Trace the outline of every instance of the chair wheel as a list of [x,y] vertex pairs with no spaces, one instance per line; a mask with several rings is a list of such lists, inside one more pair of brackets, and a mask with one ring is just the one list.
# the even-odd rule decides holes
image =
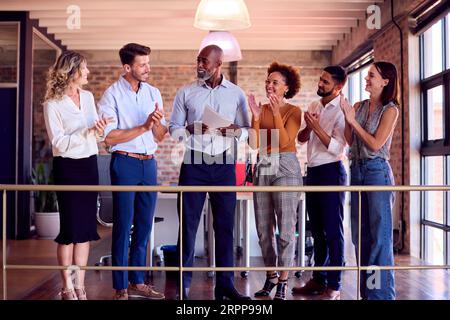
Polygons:
[[247,279],[248,277],[248,271],[242,271],[241,274],[241,278]]

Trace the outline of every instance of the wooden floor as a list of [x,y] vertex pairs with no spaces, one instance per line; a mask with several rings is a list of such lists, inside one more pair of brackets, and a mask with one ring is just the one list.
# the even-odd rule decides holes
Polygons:
[[[397,299],[404,300],[450,300],[450,270],[427,270],[425,271],[396,271],[396,283]],[[58,271],[30,271],[8,270],[7,275],[7,299],[37,300],[48,300],[61,299],[58,295],[61,285]],[[53,265],[57,263],[55,255],[56,245],[52,240],[32,240],[9,241],[7,246],[8,264],[38,264]],[[87,271],[86,282],[88,298],[92,300],[109,300],[112,296],[112,285],[111,272]],[[191,290],[190,298],[196,300],[209,300],[213,299],[214,280],[208,277],[205,272],[198,272],[194,274]],[[240,273],[236,273],[235,284],[239,291],[251,296],[262,286],[265,276],[264,272],[250,272],[247,279],[240,278]],[[93,243],[89,261],[89,265],[94,265],[102,255],[108,254],[110,250],[111,230],[103,227],[98,227],[102,240]],[[158,290],[164,291],[167,299],[176,299],[175,279],[166,276],[165,272],[154,272],[151,281]],[[342,299],[349,300],[356,299],[356,272],[352,271],[343,273]],[[396,256],[396,265],[423,264],[420,260],[407,256]],[[305,271],[299,280],[293,274],[289,280],[289,287],[300,285],[309,279],[310,273]],[[355,263],[354,256],[351,246],[347,246],[345,255],[347,266]],[[293,300],[305,300],[314,299],[314,297],[304,296],[292,296],[289,292],[288,299]],[[251,262],[252,266],[262,266],[262,258],[252,258]],[[206,266],[206,259],[196,258],[196,266]],[[0,297],[4,298],[2,292]]]

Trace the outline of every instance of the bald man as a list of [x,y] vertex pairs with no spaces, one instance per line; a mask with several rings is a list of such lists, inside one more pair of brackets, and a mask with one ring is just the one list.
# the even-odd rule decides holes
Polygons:
[[[179,185],[183,186],[236,186],[234,147],[236,141],[246,141],[248,134],[247,129],[250,125],[245,95],[241,88],[227,80],[221,72],[223,57],[223,52],[221,48],[211,44],[201,50],[197,58],[197,80],[183,87],[178,91],[175,99],[169,127],[170,134],[177,140],[185,142],[187,148],[180,172]],[[209,198],[211,203],[215,235],[216,267],[230,267],[234,266],[233,245],[233,234],[236,199],[236,194],[229,192],[209,192]],[[183,267],[193,267],[196,235],[206,196],[206,192],[184,192],[183,197]],[[248,296],[241,295],[234,287],[234,272],[216,272],[215,299],[220,300],[226,299],[235,300],[251,300]],[[207,125],[201,123],[204,110],[207,105],[231,122],[230,126],[216,130],[210,130]],[[192,278],[192,272],[183,272],[183,296],[187,299]]]

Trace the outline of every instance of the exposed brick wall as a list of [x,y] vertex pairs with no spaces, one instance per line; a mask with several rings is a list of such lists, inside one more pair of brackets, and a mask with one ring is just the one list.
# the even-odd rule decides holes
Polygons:
[[[317,80],[323,67],[330,63],[330,52],[271,52],[243,52],[244,59],[238,63],[238,84],[247,94],[253,92],[259,101],[266,102],[264,84],[266,78],[267,68],[271,62],[275,60],[293,65],[300,69],[302,86],[301,93],[289,101],[304,108],[312,100],[317,98],[316,94]],[[162,52],[152,52],[150,56],[151,74],[149,82],[160,90],[162,95],[166,120],[169,120],[176,91],[182,86],[194,80],[196,75],[195,64],[196,52],[188,51],[166,51]],[[93,93],[96,101],[98,102],[106,88],[118,79],[122,71],[117,52],[107,51],[88,51],[83,53],[87,58],[90,72],[89,83],[85,88]],[[164,185],[177,184],[179,172],[179,163],[173,162],[170,153],[177,153],[181,149],[171,137],[167,136],[159,146],[157,153],[158,165],[158,182]],[[43,137],[48,140],[42,121],[41,123],[38,118],[42,119],[42,115],[39,109],[35,109],[35,135],[39,136],[35,141],[41,141]],[[302,163],[302,169],[306,156],[305,146],[298,146],[298,156]],[[50,149],[47,141],[41,153],[47,154]],[[223,68],[223,72],[228,78],[229,68],[226,62]],[[100,145],[100,153],[107,153],[104,147]]]
[[0,65],[0,83],[15,83],[17,80],[17,68],[14,66],[6,66],[2,65],[1,67]]

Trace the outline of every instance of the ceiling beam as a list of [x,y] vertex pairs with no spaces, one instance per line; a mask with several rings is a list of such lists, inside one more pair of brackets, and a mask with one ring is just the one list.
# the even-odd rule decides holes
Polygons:
[[[152,47],[157,47],[161,45],[171,45],[176,46],[178,45],[183,46],[190,45],[192,49],[197,49],[202,39],[179,39],[175,41],[172,39],[154,39],[156,40],[130,38],[128,41],[116,40],[112,40],[84,39],[61,40],[64,45],[70,45],[74,46],[79,45],[95,45],[106,46],[118,46],[120,47],[129,42],[137,42],[150,45]],[[304,46],[313,45],[335,45],[338,40],[300,40],[299,42]],[[241,48],[254,45],[263,46],[267,48],[267,44],[257,39],[243,39],[245,40],[239,41]],[[295,39],[277,39],[277,47],[282,44],[295,44]]]
[[[314,18],[293,18],[287,17],[281,18],[273,17],[275,18],[252,19],[253,27],[262,24],[276,26],[282,25],[289,26],[303,26],[307,25],[312,26],[329,26],[352,27],[356,27],[357,23],[357,19],[348,19],[332,18],[328,19]],[[154,25],[165,25],[169,28],[172,26],[184,26],[193,24],[193,18],[173,18],[153,19],[146,22],[138,22],[132,18],[120,17],[122,18],[107,18],[103,19],[87,18],[81,20],[81,28],[88,26],[134,26],[138,23],[145,24],[149,26]],[[67,19],[53,18],[44,18],[39,20],[39,25],[43,27],[60,27],[66,25]]]
[[[293,18],[297,17],[324,18],[349,19],[361,19],[365,17],[365,11],[361,10],[346,10],[338,11],[330,9],[312,10],[306,9],[279,10],[281,9],[268,10],[266,9],[252,9],[251,18],[262,19],[276,17],[286,17]],[[142,18],[149,19],[156,18],[160,19],[165,18],[188,18],[192,20],[195,15],[195,10],[169,10],[164,9],[160,10],[127,10],[122,13],[122,16],[126,16],[128,18]],[[67,11],[55,10],[49,11],[31,11],[29,16],[33,19],[66,19],[70,15],[65,12]],[[117,10],[83,10],[81,13],[81,20],[93,18],[97,19],[112,18],[117,18]]]
[[[181,35],[171,34],[173,35],[164,34],[160,32],[136,33],[117,32],[111,33],[82,34],[55,34],[56,39],[73,40],[95,40],[99,41],[110,40],[120,40],[133,38],[140,39],[146,39],[150,40],[155,39],[166,39],[171,38],[175,40],[180,39]],[[326,33],[319,34],[315,33],[304,33],[302,32],[277,34],[277,33],[268,34],[268,33],[254,33],[233,33],[234,36],[240,40],[249,39],[268,39],[266,40],[275,39],[290,39],[313,40],[343,40],[343,34],[333,33],[326,34]],[[190,39],[195,38],[202,39],[207,33],[191,32],[185,32],[181,36],[184,38]]]
[[[134,26],[101,27],[92,27],[84,26],[80,29],[69,30],[66,26],[52,27],[47,27],[48,33],[59,34],[63,36],[68,35],[80,35],[85,34],[108,33],[145,34],[152,32],[162,32],[167,33],[167,26],[163,25],[147,26]],[[256,33],[279,34],[286,34],[302,32],[309,33],[341,34],[350,32],[350,27],[340,26],[301,26],[297,28],[290,26],[278,26],[275,28],[269,25],[261,25],[257,26],[252,26],[251,28],[232,32],[234,34]],[[197,32],[207,33],[207,31],[197,29],[192,26],[171,26],[170,31],[179,34]]]
[[[332,47],[331,45],[306,45],[287,43],[285,44],[280,44],[277,46],[277,50],[286,51],[300,50],[305,51],[312,51],[316,50],[321,51],[331,51]],[[70,50],[111,50],[118,51],[123,45],[111,45],[81,44],[79,45],[69,45],[68,48]],[[173,51],[182,50],[198,50],[197,46],[196,48],[189,45],[176,45],[172,44],[168,44],[156,46],[151,46],[152,50],[175,50]],[[240,49],[244,50],[267,50],[267,46],[254,44],[254,46],[248,46]]]
[[[158,10],[163,8],[173,10],[196,10],[199,0],[154,0],[150,1],[136,0],[125,1],[119,0],[79,0],[75,1],[71,0],[41,0],[37,1],[33,0],[2,0],[0,3],[0,10],[7,11],[37,11],[60,10],[65,11],[68,6],[76,4],[83,10],[112,10],[121,11],[133,9],[140,10]],[[278,1],[268,0],[245,0],[250,13],[253,8],[274,4],[275,8],[295,9],[296,7],[301,8],[319,9],[326,8],[336,10],[343,10],[350,9],[365,10],[369,4],[382,3],[384,0],[288,0],[282,0]]]

